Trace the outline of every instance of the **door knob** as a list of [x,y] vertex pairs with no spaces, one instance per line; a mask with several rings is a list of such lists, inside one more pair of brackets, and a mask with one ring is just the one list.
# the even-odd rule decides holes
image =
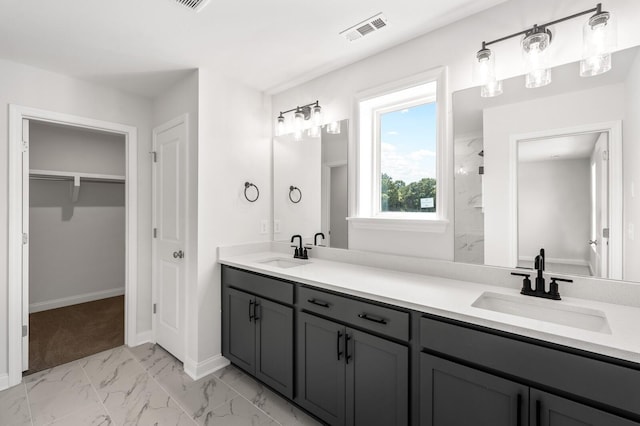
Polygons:
[[173,256],[174,258],[178,258],[182,259],[184,256],[184,252],[181,250],[180,250],[176,252],[173,252]]

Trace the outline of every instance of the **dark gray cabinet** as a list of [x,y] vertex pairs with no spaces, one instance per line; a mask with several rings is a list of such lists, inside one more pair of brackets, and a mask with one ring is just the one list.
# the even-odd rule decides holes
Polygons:
[[293,309],[284,305],[228,287],[224,292],[226,299],[223,304],[224,308],[224,342],[223,353],[230,361],[244,369],[265,383],[289,398],[293,398]]
[[370,334],[344,326],[335,322],[301,312],[298,317],[298,403],[331,425],[408,425],[408,395],[409,387],[408,364],[408,348],[404,346]]
[[532,388],[530,395],[530,426],[638,426],[638,423],[611,414],[561,397]]
[[504,426],[527,425],[529,393],[529,387],[427,354],[421,354],[421,426],[457,426],[466,425],[489,426]]

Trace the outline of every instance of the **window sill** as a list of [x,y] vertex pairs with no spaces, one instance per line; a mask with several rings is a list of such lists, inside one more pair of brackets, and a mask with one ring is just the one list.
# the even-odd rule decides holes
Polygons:
[[365,229],[387,231],[414,232],[437,233],[444,233],[449,223],[449,220],[441,219],[404,219],[394,218],[372,217],[348,217],[347,220],[352,224],[355,229]]

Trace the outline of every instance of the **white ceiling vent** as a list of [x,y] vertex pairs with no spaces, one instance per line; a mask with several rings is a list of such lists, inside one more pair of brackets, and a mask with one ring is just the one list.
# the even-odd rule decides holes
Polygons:
[[177,4],[181,5],[187,8],[196,12],[200,12],[209,2],[211,0],[175,0]]
[[383,28],[387,26],[387,20],[382,13],[380,13],[355,25],[339,33],[339,34],[343,36],[350,41],[354,41]]

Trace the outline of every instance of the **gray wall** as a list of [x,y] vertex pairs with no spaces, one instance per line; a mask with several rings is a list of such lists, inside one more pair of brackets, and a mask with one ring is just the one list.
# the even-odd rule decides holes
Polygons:
[[[81,182],[78,202],[72,202],[70,194],[71,183],[34,180],[30,181],[30,207],[29,211],[30,243],[29,285],[30,289],[30,311],[38,311],[124,293],[125,271],[125,184]],[[123,136],[93,132],[35,122],[30,123],[30,168],[35,169],[77,171],[107,174],[124,174],[125,160],[125,142]]]

